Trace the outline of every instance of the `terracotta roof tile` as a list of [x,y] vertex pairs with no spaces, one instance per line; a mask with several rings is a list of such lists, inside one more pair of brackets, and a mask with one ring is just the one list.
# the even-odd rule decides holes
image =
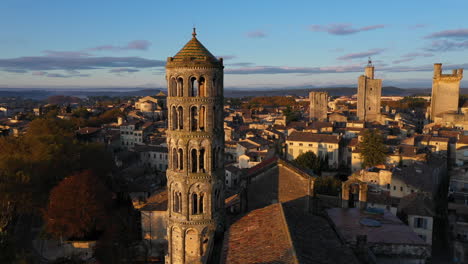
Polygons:
[[285,222],[282,205],[277,203],[263,208],[252,211],[231,225],[229,229],[225,234],[224,250],[225,252],[225,263],[237,263],[241,264],[256,263],[298,263],[287,226]]
[[301,132],[295,131],[286,139],[289,141],[293,141],[312,142],[316,142],[333,143],[337,144],[340,140],[340,137],[335,135],[323,134],[317,134],[310,132]]

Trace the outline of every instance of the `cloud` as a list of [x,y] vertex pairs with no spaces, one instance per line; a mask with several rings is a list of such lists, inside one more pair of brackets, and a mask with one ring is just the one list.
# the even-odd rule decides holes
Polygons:
[[151,44],[149,41],[145,40],[134,40],[123,46],[107,45],[103,45],[91,48],[85,49],[88,51],[111,51],[132,50],[147,50]]
[[305,74],[328,73],[334,73],[353,72],[362,71],[363,67],[360,65],[349,65],[347,66],[343,66],[321,67],[292,67],[270,66],[263,66],[249,67],[233,69],[226,69],[225,72],[227,74],[285,74],[289,73],[298,74]]
[[45,50],[42,52],[46,54],[46,56],[55,57],[65,57],[70,58],[87,57],[92,56],[92,55],[86,52],[78,51],[59,51]]
[[117,69],[112,69],[108,72],[113,73],[132,73],[140,71],[141,70],[129,68],[115,68]]
[[38,56],[36,57],[23,57],[7,59],[0,59],[0,70],[7,71],[12,69],[28,71],[68,70],[87,70],[111,68],[142,68],[163,67],[166,61],[146,59],[138,57],[70,57],[72,58],[60,57]]
[[415,58],[405,58],[397,60],[396,60],[391,63],[395,64],[399,64],[405,62],[413,61]]
[[424,28],[428,26],[427,24],[416,24],[412,25],[409,25],[408,28],[411,29],[415,29]]
[[429,47],[425,48],[426,51],[437,52],[452,51],[456,51],[468,49],[468,40],[464,41],[460,41],[442,40],[434,40]]
[[234,55],[225,55],[223,56],[217,56],[218,60],[219,58],[223,58],[223,60],[230,60],[238,57]]
[[[364,72],[364,66],[360,64],[355,64],[353,65],[338,66],[318,67],[295,67],[273,66],[263,66],[249,67],[233,69],[226,69],[225,72],[227,74],[309,74],[332,73],[341,73]],[[383,72],[429,72],[433,72],[433,67],[432,63],[427,65],[413,66],[383,66],[378,68],[378,71]],[[448,70],[452,69],[463,68],[468,68],[468,63],[466,64],[444,65],[444,68]]]
[[408,53],[401,56],[405,58],[416,57],[432,57],[435,55],[431,53],[425,53],[415,52],[411,52],[413,53]]
[[460,29],[450,30],[446,30],[433,33],[424,37],[424,38],[429,39],[434,39],[431,44],[424,49],[427,51],[435,52],[456,51],[468,49],[468,28],[462,28]]
[[353,28],[353,25],[349,23],[348,24],[340,23],[342,24],[338,23],[337,24],[319,25],[313,25],[309,26],[309,30],[315,32],[327,32],[328,34],[337,35],[345,35],[354,34],[360,32],[373,30],[383,28],[386,26],[382,24],[380,24],[367,26],[359,28]]
[[7,69],[3,70],[6,72],[15,73],[26,73],[27,71],[22,69],[18,69],[12,68],[11,69]]
[[468,39],[468,28],[463,28],[465,29],[446,30],[433,33],[429,35],[428,35],[424,37],[428,39],[435,38],[444,38],[463,39]]
[[49,73],[44,75],[47,77],[56,78],[63,78],[80,77],[88,77],[91,75],[89,74],[67,74],[69,75],[58,73]]
[[249,32],[246,34],[248,38],[265,38],[267,35],[265,31],[257,30],[259,31],[255,31]]
[[32,75],[39,76],[43,76],[47,74],[47,72],[43,71],[36,71],[32,72]]
[[401,59],[396,60],[391,63],[396,64],[400,64],[400,63],[412,61],[419,57],[432,57],[435,55],[431,53],[413,52],[412,53],[408,53],[401,56]]
[[254,63],[246,62],[238,62],[240,63],[236,63],[226,64],[226,66],[244,67],[250,66],[255,64]]
[[375,48],[377,49],[372,49],[364,52],[354,53],[347,54],[339,57],[336,59],[341,60],[349,60],[367,57],[376,55],[381,53],[386,49],[379,48]]

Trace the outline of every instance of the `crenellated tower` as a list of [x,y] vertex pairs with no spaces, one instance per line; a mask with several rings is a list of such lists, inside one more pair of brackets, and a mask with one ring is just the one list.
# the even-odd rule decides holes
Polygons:
[[224,167],[223,163],[224,147],[223,108],[223,60],[212,55],[198,40],[194,29],[191,40],[174,56],[167,59],[166,70],[166,77],[168,85],[168,95],[167,99],[168,117],[167,143],[170,158],[167,173],[168,205],[167,237],[168,241],[168,252],[165,263],[206,263],[212,251],[215,232],[222,232],[224,228]]
[[434,63],[434,71],[432,87],[432,91],[430,109],[429,113],[430,117],[430,120],[433,120],[439,115],[450,112],[455,113],[458,111],[460,83],[463,77],[463,69],[456,69],[452,70],[452,74],[442,74],[442,63]]

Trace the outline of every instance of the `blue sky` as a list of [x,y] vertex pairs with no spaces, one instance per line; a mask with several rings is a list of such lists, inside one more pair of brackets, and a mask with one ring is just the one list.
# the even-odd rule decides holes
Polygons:
[[[215,55],[225,58],[225,88],[252,88],[314,87],[355,85],[367,62],[367,57],[371,56],[376,68],[376,77],[384,80],[384,86],[391,85],[402,87],[431,87],[432,63],[441,62],[445,70],[461,67],[468,69],[468,0],[436,1],[374,1],[271,1],[156,1],[152,0],[118,1],[2,0],[0,6],[0,87],[165,87],[164,64],[167,57],[175,55],[190,38],[192,27],[196,26],[199,40]],[[468,78],[461,85],[468,87]]]

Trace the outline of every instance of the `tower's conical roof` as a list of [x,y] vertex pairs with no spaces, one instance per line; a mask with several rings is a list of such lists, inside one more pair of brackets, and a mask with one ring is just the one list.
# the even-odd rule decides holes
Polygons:
[[199,41],[196,37],[196,33],[194,28],[192,35],[193,36],[191,40],[173,57],[173,61],[194,60],[198,60],[202,61],[209,60],[217,60],[217,58],[210,53]]

